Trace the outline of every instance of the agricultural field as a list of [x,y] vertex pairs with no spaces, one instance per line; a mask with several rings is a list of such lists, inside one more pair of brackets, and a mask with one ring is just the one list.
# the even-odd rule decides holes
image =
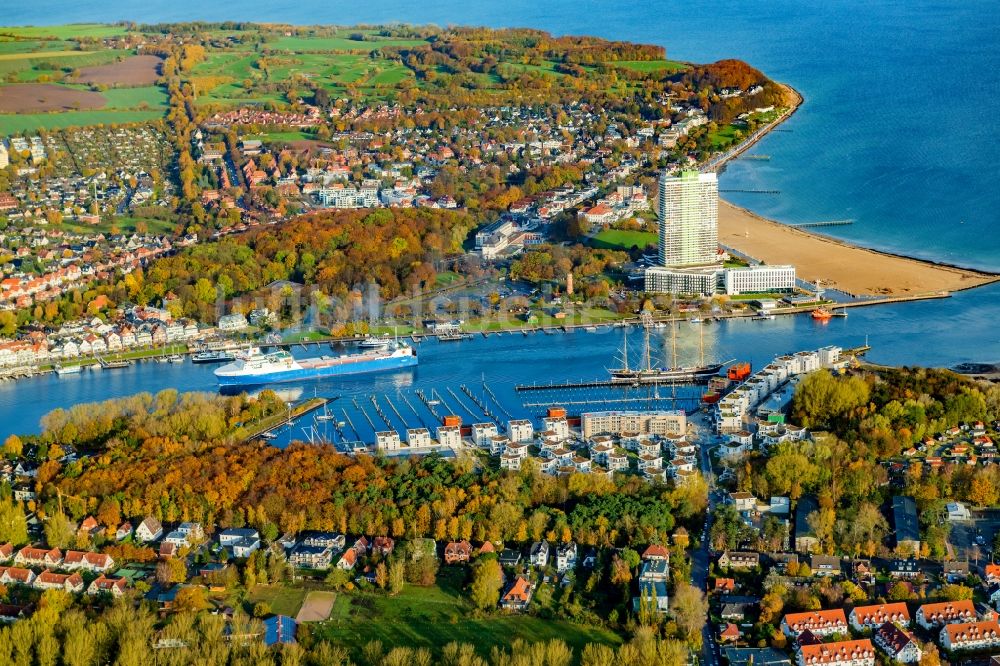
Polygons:
[[616,67],[628,69],[639,72],[649,73],[652,72],[673,72],[687,69],[689,65],[681,62],[668,60],[651,60],[649,61],[618,61],[611,64]]
[[480,654],[488,654],[491,647],[504,646],[519,638],[532,642],[560,639],[578,650],[588,643],[621,644],[620,636],[609,630],[559,619],[546,619],[525,615],[495,615],[477,617],[462,588],[463,569],[444,568],[439,572],[437,583],[431,587],[406,586],[399,595],[392,597],[368,592],[342,593],[337,596],[329,620],[314,628],[316,632],[340,645],[358,650],[371,641],[380,640],[386,648],[404,645],[437,649],[452,641],[474,644]]
[[100,84],[112,86],[146,86],[154,84],[159,76],[161,59],[155,56],[147,55],[137,55],[110,64],[81,68],[74,78],[75,82],[90,84]]
[[131,88],[113,88],[100,93],[107,100],[103,108],[110,109],[141,109],[145,108],[154,109],[166,109],[168,105],[168,97],[165,89],[157,86],[147,86]]
[[68,24],[53,26],[28,26],[0,27],[0,36],[41,39],[59,39],[64,40],[83,37],[92,38],[100,38],[118,36],[126,34],[126,29],[122,26],[103,24]]
[[278,41],[299,50],[260,54],[242,51],[209,53],[206,61],[196,66],[193,73],[199,92],[199,103],[228,105],[250,102],[260,103],[269,101],[280,103],[289,102],[281,87],[296,79],[318,84],[333,95],[344,94],[350,85],[372,95],[380,87],[393,87],[413,76],[412,72],[399,63],[371,56],[358,50],[323,50],[342,43],[353,45],[370,43],[337,38],[284,38]]

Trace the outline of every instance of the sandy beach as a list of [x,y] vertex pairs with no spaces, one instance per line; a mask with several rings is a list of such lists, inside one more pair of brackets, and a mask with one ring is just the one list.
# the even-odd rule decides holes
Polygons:
[[796,266],[798,278],[813,282],[821,279],[824,287],[833,288],[858,296],[908,297],[968,289],[1000,280],[1000,276],[898,256],[860,247],[778,223],[720,199],[719,214],[719,239],[721,244],[769,264],[791,264]]

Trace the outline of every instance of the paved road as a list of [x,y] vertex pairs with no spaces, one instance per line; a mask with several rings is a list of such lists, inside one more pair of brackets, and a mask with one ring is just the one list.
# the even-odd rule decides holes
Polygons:
[[[699,445],[700,464],[702,473],[709,487],[709,501],[703,533],[700,535],[700,547],[691,553],[692,567],[692,585],[707,593],[709,567],[711,562],[708,534],[711,528],[712,512],[720,497],[716,491],[709,453],[714,438],[706,416],[703,412],[699,412],[691,417],[696,433],[696,440]],[[720,653],[714,638],[714,628],[707,621],[702,633],[703,645],[700,657],[702,666],[717,666],[720,662]]]

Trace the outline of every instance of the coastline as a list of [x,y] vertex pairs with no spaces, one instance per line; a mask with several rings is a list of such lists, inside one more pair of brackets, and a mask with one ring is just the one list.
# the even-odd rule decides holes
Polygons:
[[[855,297],[889,299],[938,297],[1000,281],[1000,274],[910,256],[865,246],[798,228],[770,219],[720,198],[719,215],[719,243],[748,257],[767,264],[790,264],[795,265],[799,279],[814,283],[819,279],[825,287],[836,289]],[[788,84],[780,84],[790,97],[789,110],[729,152],[702,167],[718,170],[753,146],[795,113],[804,101],[802,94]]]
[[823,286],[841,291],[855,297],[916,297],[940,295],[978,287],[1000,281],[1000,275],[961,267],[948,265],[865,247],[793,227],[764,217],[720,199],[719,216],[719,243],[766,264],[795,264],[798,278],[810,282],[822,281]]

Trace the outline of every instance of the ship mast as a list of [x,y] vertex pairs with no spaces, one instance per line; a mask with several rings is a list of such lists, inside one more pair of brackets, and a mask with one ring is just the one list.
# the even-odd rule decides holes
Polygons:
[[645,362],[646,370],[651,371],[650,353],[649,328],[647,327],[645,331]]
[[701,367],[705,367],[704,346],[704,326],[699,326],[700,337],[699,342],[700,360],[699,362]]
[[624,330],[623,343],[623,360],[624,370],[627,371],[629,370],[629,363],[627,343],[627,326]]
[[676,343],[676,321],[673,319],[671,327],[672,334],[671,335],[671,364],[674,369],[678,368],[677,360]]

